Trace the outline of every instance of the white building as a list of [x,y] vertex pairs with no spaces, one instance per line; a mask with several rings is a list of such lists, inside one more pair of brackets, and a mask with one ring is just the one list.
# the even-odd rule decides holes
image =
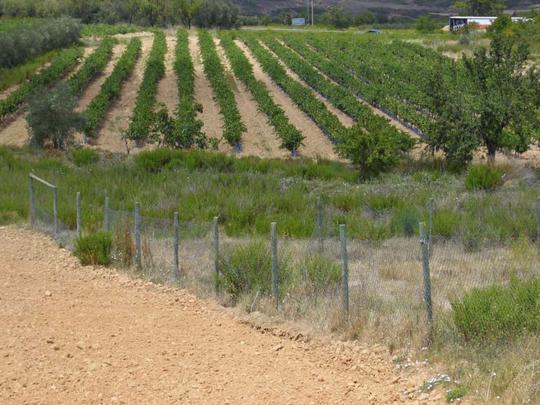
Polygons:
[[[492,16],[487,17],[479,16],[454,16],[449,18],[449,31],[456,31],[463,28],[469,24],[476,24],[479,29],[485,29],[489,27],[498,17]],[[530,19],[523,17],[512,17],[512,21],[515,22],[527,21]]]

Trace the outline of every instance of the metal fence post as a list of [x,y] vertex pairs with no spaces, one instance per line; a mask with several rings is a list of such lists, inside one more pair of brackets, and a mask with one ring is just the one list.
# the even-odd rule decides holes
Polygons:
[[271,263],[272,279],[272,293],[275,299],[276,303],[276,308],[279,308],[279,275],[278,262],[277,239],[277,226],[276,222],[271,222],[271,257],[272,265]]
[[339,227],[341,247],[342,286],[342,290],[343,310],[347,316],[349,312],[349,282],[348,259],[347,245],[346,232],[346,224],[340,224]]
[[77,191],[76,198],[76,220],[77,232],[77,236],[79,239],[82,235],[82,228],[81,207],[81,193]]
[[213,217],[213,236],[214,256],[214,260],[215,280],[215,290],[217,294],[219,291],[219,217]]
[[427,319],[431,327],[433,321],[432,301],[431,290],[430,270],[429,257],[429,249],[427,237],[424,223],[419,223],[420,231],[420,240],[422,257],[423,273],[423,297],[425,305],[426,305]]
[[177,282],[180,280],[179,256],[179,217],[178,212],[174,212],[173,224],[174,240],[173,252],[174,254],[174,281]]
[[104,211],[103,215],[104,215],[103,223],[103,227],[105,232],[109,232],[110,231],[110,227],[109,208],[109,198],[107,195],[105,198],[104,207]]
[[35,199],[33,183],[33,179],[30,175],[29,178],[29,212],[30,224],[32,228],[35,226],[35,219],[36,215],[35,210]]
[[536,207],[536,221],[537,225],[536,238],[536,243],[539,249],[540,247],[540,198],[536,200],[535,209]]
[[54,232],[55,236],[58,235],[59,230],[58,213],[58,190],[56,186],[53,189],[53,205],[54,225]]
[[323,217],[322,206],[321,197],[319,196],[316,201],[316,212],[317,210],[316,216],[317,214],[316,222],[317,232],[318,244],[319,254],[322,254],[324,250],[323,226]]
[[136,265],[139,269],[142,268],[142,259],[141,236],[141,210],[140,203],[135,203],[134,218],[134,226],[135,248],[136,252],[135,253],[135,261]]

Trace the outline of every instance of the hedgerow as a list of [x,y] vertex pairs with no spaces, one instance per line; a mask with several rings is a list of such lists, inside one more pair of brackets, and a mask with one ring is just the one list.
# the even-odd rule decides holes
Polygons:
[[79,71],[68,80],[68,84],[74,94],[81,94],[94,78],[102,72],[111,58],[114,42],[111,38],[107,38],[102,41],[97,49],[87,58]]
[[117,63],[113,71],[103,84],[98,95],[92,101],[84,113],[86,119],[85,130],[85,134],[90,137],[94,137],[100,126],[106,114],[112,103],[119,95],[121,91],[123,83],[130,77],[140,53],[141,47],[141,41],[137,38],[133,38],[129,43],[124,53]]
[[167,50],[165,35],[162,31],[157,31],[154,36],[154,41],[146,66],[142,83],[139,90],[131,122],[126,134],[127,138],[141,142],[147,140],[149,135],[150,129],[154,120],[154,107],[156,99],[157,87],[159,80],[164,76],[165,72],[164,58]]
[[82,54],[82,48],[70,48],[61,52],[53,61],[50,66],[34,76],[28,81],[23,84],[9,95],[6,99],[0,101],[0,121],[8,115],[15,112],[25,100],[26,96],[41,86],[47,86],[58,80],[69,71],[74,68]]
[[81,25],[75,20],[70,18],[62,18],[58,19],[50,19],[38,20],[24,23],[17,27],[2,33],[0,37],[0,68],[4,67],[13,67],[31,58],[51,50],[70,46],[77,42],[80,36]]
[[219,104],[221,113],[224,119],[224,123],[223,136],[228,143],[234,147],[239,148],[242,135],[246,130],[241,118],[234,95],[227,80],[225,80],[226,76],[225,72],[215,48],[212,36],[206,31],[199,31],[199,40],[205,73],[212,86],[215,96]]
[[293,125],[292,125],[281,107],[274,103],[265,85],[260,81],[256,79],[253,73],[253,67],[243,52],[238,47],[229,36],[225,34],[221,36],[221,43],[230,62],[235,75],[242,81],[251,92],[261,111],[265,113],[281,139],[281,147],[290,151],[294,155],[302,143],[304,137],[300,131]]

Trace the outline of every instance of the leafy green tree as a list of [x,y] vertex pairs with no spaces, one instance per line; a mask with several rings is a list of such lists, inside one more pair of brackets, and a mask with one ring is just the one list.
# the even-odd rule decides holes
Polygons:
[[429,15],[425,15],[427,16],[422,16],[417,19],[416,22],[415,26],[416,30],[422,33],[430,33],[436,31],[438,28],[438,24],[436,20],[432,17]]
[[370,25],[375,23],[376,21],[376,16],[373,12],[369,11],[366,11],[355,16],[354,19],[354,25],[358,26],[365,25]]
[[326,23],[336,28],[346,28],[350,26],[352,22],[348,14],[346,14],[343,8],[338,6],[330,6],[327,10],[323,17]]
[[437,74],[430,80],[428,93],[432,95],[435,117],[431,134],[430,145],[432,149],[444,151],[448,160],[455,165],[465,165],[471,160],[475,149],[480,146],[485,147],[489,161],[494,160],[496,153],[504,149],[522,153],[528,150],[531,143],[538,139],[540,128],[539,72],[532,68],[527,71],[526,67],[529,55],[528,45],[511,37],[494,31],[490,51],[483,48],[475,52],[472,58],[464,57],[464,65],[470,80],[471,96],[466,100],[460,90],[454,86],[455,81],[450,77],[444,78]]
[[201,0],[174,0],[174,8],[177,13],[179,13],[180,18],[183,24],[190,29],[193,21],[198,14],[202,4]]
[[469,15],[482,16],[500,15],[505,9],[505,4],[504,0],[463,0],[455,3],[454,7],[460,10]]
[[408,153],[415,146],[415,140],[401,132],[393,132],[387,133],[379,131],[369,132],[357,125],[349,129],[351,133],[347,136],[343,137],[342,141],[338,143],[336,147],[341,157],[352,160],[351,161],[360,168],[360,178],[367,179],[379,175],[380,173],[388,171],[397,165],[404,154]]
[[77,99],[73,94],[68,85],[62,82],[51,90],[41,89],[30,97],[29,102],[29,111],[26,119],[30,130],[31,136],[30,142],[33,146],[41,148],[50,143],[54,149],[65,149],[71,142],[73,138],[73,132],[77,129],[82,129],[84,123],[81,114],[74,111],[77,105]]
[[[208,139],[202,130],[203,123],[196,118],[195,114],[191,111],[178,111],[178,118],[171,117],[168,113],[166,108],[162,108],[156,113],[152,133],[153,139],[163,145],[176,149],[187,149],[196,146],[201,149],[206,149],[208,146]],[[196,105],[195,108],[202,109],[201,105]]]

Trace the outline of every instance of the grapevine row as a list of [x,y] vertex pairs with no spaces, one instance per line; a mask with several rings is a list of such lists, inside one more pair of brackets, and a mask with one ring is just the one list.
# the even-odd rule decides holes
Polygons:
[[27,96],[28,95],[42,86],[47,86],[58,80],[69,71],[75,67],[82,55],[82,48],[70,48],[61,52],[53,61],[50,66],[34,76],[28,81],[23,84],[14,91],[5,99],[0,102],[0,121],[9,114],[16,112]]
[[203,124],[197,117],[197,112],[202,110],[202,106],[195,102],[194,93],[195,72],[189,48],[189,36],[187,31],[183,30],[178,30],[177,35],[176,56],[174,66],[175,73],[176,73],[179,98],[177,113],[177,118],[179,125],[183,130],[181,131],[184,136],[180,139],[176,139],[172,141],[174,147],[178,148],[183,147],[191,147],[196,140],[195,136],[201,132]]
[[303,59],[273,38],[269,38],[264,41],[270,49],[291,69],[304,81],[317,92],[329,100],[335,107],[344,112],[353,118],[365,129],[369,132],[375,132],[384,133],[397,132],[398,130],[389,124],[387,120],[374,114],[371,109],[362,102],[347,88],[333,83],[315,69],[309,63],[309,58]]
[[213,89],[216,98],[219,104],[221,113],[224,118],[224,128],[223,135],[229,144],[239,149],[242,134],[246,131],[245,126],[241,120],[241,118],[234,95],[227,80],[223,80],[226,76],[225,72],[215,48],[212,36],[206,31],[199,31],[199,40],[205,73]]
[[68,84],[74,94],[81,94],[86,88],[92,80],[102,73],[112,56],[112,52],[114,43],[114,40],[110,38],[106,38],[101,42],[99,46],[91,55],[87,57],[81,69],[68,80]]
[[86,110],[84,114],[86,118],[85,129],[85,134],[90,137],[94,138],[106,114],[112,103],[119,95],[122,89],[122,85],[131,75],[141,51],[141,41],[137,37],[130,40],[126,49],[116,65],[113,71],[103,84],[98,95],[94,98]]
[[263,47],[257,40],[249,35],[244,35],[243,40],[251,50],[263,69],[278,86],[289,95],[289,96],[322,130],[332,142],[336,143],[347,133],[347,129],[340,123],[337,117],[328,110],[324,103],[316,98],[312,91],[290,77],[285,70],[273,56],[270,52]]
[[290,151],[294,156],[302,143],[304,137],[298,129],[290,123],[282,108],[274,103],[265,85],[260,81],[256,79],[253,73],[253,67],[243,52],[238,47],[228,35],[222,35],[221,39],[221,43],[231,64],[233,70],[235,74],[246,86],[250,90],[258,105],[260,110],[266,114],[271,124],[273,125],[281,139],[281,147]]
[[167,48],[165,34],[161,31],[157,31],[154,36],[154,42],[147,61],[142,83],[139,90],[130,125],[127,132],[127,138],[138,141],[142,141],[147,140],[153,120],[158,82],[162,79],[165,73],[165,68],[164,59]]
[[[341,49],[340,60],[332,51],[332,56],[325,53],[326,46],[314,45],[317,51],[313,51],[305,43],[294,38],[282,38],[286,43],[319,70],[343,87],[348,89],[357,97],[377,107],[417,132],[422,134],[416,127],[408,124],[412,122],[424,128],[429,119],[416,111],[408,113],[412,108],[395,97],[395,93],[387,90],[389,80],[379,83],[381,74],[377,75],[376,71],[370,64],[366,64],[361,71],[351,69],[353,62],[348,60],[347,51]],[[336,63],[336,60],[346,63]]]

